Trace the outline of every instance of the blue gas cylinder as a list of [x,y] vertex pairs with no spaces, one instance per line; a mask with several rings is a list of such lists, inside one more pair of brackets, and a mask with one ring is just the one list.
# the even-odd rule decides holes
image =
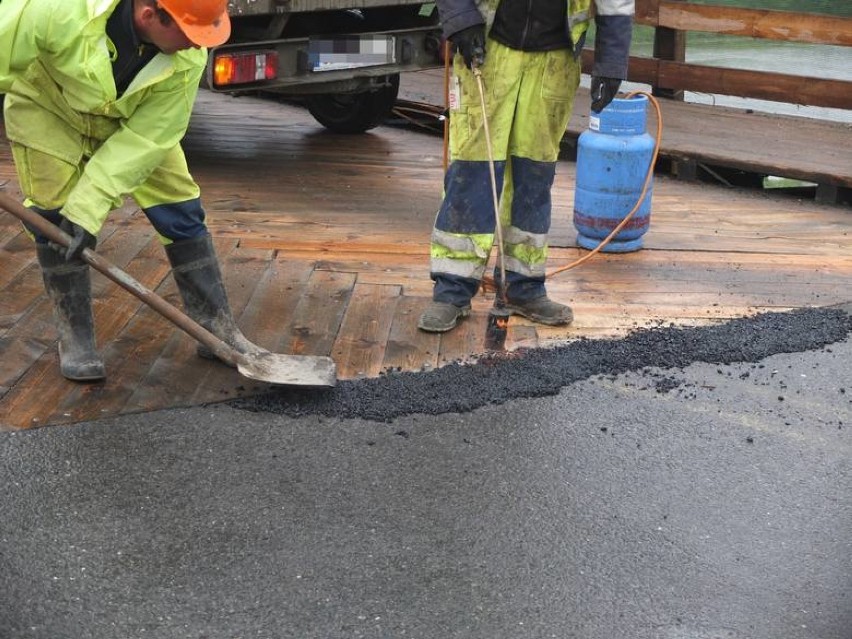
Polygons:
[[[643,95],[627,99],[615,99],[599,114],[591,112],[589,128],[581,134],[578,141],[577,166],[573,221],[578,233],[577,244],[589,250],[596,248],[629,213],[638,201],[653,154],[655,142],[646,129],[648,98]],[[640,249],[650,222],[652,187],[651,183],[641,205],[628,223],[601,251],[606,252],[628,252]]]

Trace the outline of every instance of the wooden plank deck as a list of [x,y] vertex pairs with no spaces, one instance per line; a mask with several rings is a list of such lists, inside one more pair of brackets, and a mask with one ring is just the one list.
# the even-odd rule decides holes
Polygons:
[[[343,380],[374,376],[390,371],[420,371],[480,354],[491,296],[476,297],[472,317],[448,336],[428,335],[415,330],[416,318],[429,300],[428,239],[442,191],[442,143],[439,137],[397,127],[383,127],[363,136],[339,136],[324,131],[302,109],[269,101],[203,94],[199,100],[185,147],[195,176],[200,183],[234,311],[246,333],[263,347],[283,352],[333,356]],[[510,322],[508,348],[554,344],[582,337],[613,337],[650,324],[701,325],[763,311],[844,303],[852,299],[852,217],[846,208],[659,178],[655,185],[653,219],[644,250],[629,254],[601,256],[550,281],[551,296],[573,305],[577,321],[568,328],[537,327],[516,317]],[[0,426],[11,429],[67,423],[126,413],[214,402],[266,389],[221,365],[197,358],[192,340],[98,273],[93,278],[98,340],[105,354],[109,377],[105,383],[81,386],[59,376],[51,311],[29,241],[11,215],[0,212]],[[141,212],[130,202],[110,217],[98,246],[104,255],[174,303],[179,302],[162,248]],[[554,192],[551,268],[580,256],[571,220],[574,164],[560,161]],[[0,148],[0,180],[13,195],[19,194],[7,146]]]

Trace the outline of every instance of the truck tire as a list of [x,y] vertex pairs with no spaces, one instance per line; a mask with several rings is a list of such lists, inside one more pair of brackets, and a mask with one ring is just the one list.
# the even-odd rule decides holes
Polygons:
[[310,96],[306,99],[307,108],[313,117],[322,125],[334,132],[347,134],[362,133],[383,123],[391,111],[396,101],[400,82],[399,74],[385,76],[387,85],[373,91],[349,94],[322,94]]

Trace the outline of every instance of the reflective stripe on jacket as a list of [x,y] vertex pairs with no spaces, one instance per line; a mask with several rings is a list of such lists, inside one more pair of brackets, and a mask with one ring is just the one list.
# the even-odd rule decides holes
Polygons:
[[106,20],[120,0],[2,0],[0,7],[0,92],[7,93],[5,108],[7,136],[11,141],[57,157],[71,164],[84,165],[79,181],[66,202],[62,214],[96,235],[115,203],[141,185],[184,136],[206,61],[206,49],[191,49],[171,55],[158,54],[143,68],[118,99],[111,66],[111,44],[106,35]]

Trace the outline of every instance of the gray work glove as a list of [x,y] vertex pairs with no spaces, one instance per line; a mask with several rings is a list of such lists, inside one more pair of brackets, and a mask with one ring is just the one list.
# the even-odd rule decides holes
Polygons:
[[599,113],[611,102],[618,92],[621,84],[622,80],[617,78],[597,77],[593,76],[591,82],[591,110],[595,112]]
[[87,248],[94,249],[97,242],[97,238],[82,227],[76,224],[67,218],[63,218],[59,228],[71,237],[71,241],[68,248],[51,242],[50,246],[56,250],[64,257],[66,262],[80,261],[82,252]]
[[478,24],[459,31],[448,38],[456,50],[461,54],[468,69],[472,69],[472,65],[480,66],[484,63],[485,57],[485,28],[484,24]]

